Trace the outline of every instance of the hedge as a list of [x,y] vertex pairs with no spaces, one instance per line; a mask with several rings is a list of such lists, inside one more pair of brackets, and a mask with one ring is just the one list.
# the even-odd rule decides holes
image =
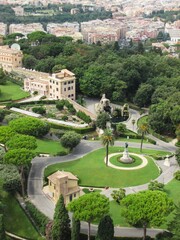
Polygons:
[[84,122],[89,123],[92,121],[90,117],[85,113],[81,111],[79,111],[76,113],[77,117],[78,117],[84,121]]
[[57,129],[72,130],[80,134],[83,134],[94,131],[94,128],[93,127],[81,128],[74,128],[69,126],[52,123],[49,123],[51,128]]
[[47,223],[51,220],[50,219],[37,209],[32,203],[28,202],[26,202],[26,211],[28,212],[35,224],[36,229],[43,235],[45,235],[45,231]]

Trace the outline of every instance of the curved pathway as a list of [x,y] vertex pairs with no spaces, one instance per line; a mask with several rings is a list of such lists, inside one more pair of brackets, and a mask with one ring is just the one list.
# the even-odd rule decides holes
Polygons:
[[[72,153],[66,156],[58,157],[37,157],[32,160],[32,165],[28,181],[28,195],[31,202],[35,204],[37,208],[50,218],[51,218],[52,220],[55,206],[53,202],[44,194],[42,190],[43,186],[43,175],[44,169],[48,166],[56,163],[63,162],[73,161],[82,157],[88,153],[97,149],[102,148],[101,142],[91,141],[87,141],[83,140],[74,150]],[[161,170],[162,170],[162,174],[156,179],[159,182],[166,184],[173,179],[173,173],[179,169],[179,167],[175,159],[175,157],[171,157],[170,161],[172,166],[168,167],[164,166],[164,161],[157,161],[156,163]],[[137,228],[115,227],[115,236],[128,237],[142,237],[143,233],[143,229]],[[159,150],[163,150],[173,152],[177,149],[173,144],[166,143],[152,136],[149,136],[156,141],[156,145],[148,144],[144,145],[144,148],[149,149]],[[141,117],[138,111],[130,109],[130,117],[125,123],[127,128],[136,132],[137,132],[137,120]],[[124,188],[126,189],[126,194],[130,194],[145,190],[148,188],[148,183],[142,185]],[[147,235],[154,237],[157,233],[162,232],[162,229],[147,229]],[[87,100],[87,107],[90,111],[94,112],[94,104],[99,100]],[[111,188],[107,189],[103,189],[101,193],[107,196],[111,201],[112,199],[111,194],[114,189]],[[81,232],[87,234],[87,225],[85,222],[81,222]],[[140,143],[129,142],[129,147],[140,148]],[[97,225],[92,225],[91,229],[91,233],[95,234],[97,230]],[[114,146],[124,146],[124,143],[120,142],[116,142]],[[136,121],[135,125],[132,124],[132,118]]]
[[[88,153],[97,149],[102,148],[101,142],[95,141],[89,141],[83,140],[74,150],[72,153],[66,156],[58,157],[37,157],[32,160],[32,165],[29,176],[28,183],[28,195],[31,202],[34,203],[37,208],[50,218],[53,219],[54,208],[55,206],[53,202],[44,194],[42,190],[43,186],[43,175],[44,169],[48,166],[56,163],[63,162],[73,161],[82,157]],[[159,167],[161,167],[163,173],[159,176],[157,180],[166,184],[173,179],[173,174],[179,167],[173,156],[170,161],[171,161],[171,167],[168,168],[163,165],[163,161],[158,161]],[[118,236],[130,237],[134,236],[141,237],[142,235],[142,230],[133,228],[123,228],[115,227],[115,235]],[[150,144],[146,144],[144,148],[148,149],[163,150],[174,152],[176,148],[170,145],[166,149],[166,146],[154,145]],[[147,189],[148,184],[143,185],[125,188],[127,194],[134,193],[143,190]],[[147,230],[147,234],[153,237],[162,230],[152,229]],[[102,194],[104,194],[111,199],[111,194],[114,189],[103,189]],[[87,233],[87,225],[83,222],[81,225],[81,231]],[[129,147],[134,147],[139,148],[141,143],[134,143],[129,143]],[[120,142],[116,142],[114,146],[124,146],[124,143]],[[97,230],[97,226],[92,226],[92,232]]]
[[[141,157],[142,163],[140,165],[133,167],[120,167],[111,163],[109,160],[108,165],[108,166],[116,169],[123,170],[129,170],[127,171],[135,170],[145,167],[148,163],[147,159],[145,159],[147,158],[139,154],[131,153],[130,155],[139,157],[140,159]],[[114,153],[109,155],[108,159],[110,160],[111,157],[121,154],[123,154],[123,152],[119,152],[121,153]],[[104,162],[106,163],[106,158],[104,158]]]

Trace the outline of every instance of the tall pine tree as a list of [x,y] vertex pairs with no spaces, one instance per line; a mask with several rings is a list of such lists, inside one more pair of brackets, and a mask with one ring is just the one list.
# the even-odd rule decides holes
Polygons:
[[56,205],[53,222],[52,231],[52,236],[53,240],[71,240],[70,219],[69,218],[68,212],[66,208],[64,203],[64,199],[62,195],[61,195]]
[[72,220],[72,225],[71,236],[71,240],[80,240],[80,221],[75,219],[73,215]]
[[98,229],[97,233],[96,240],[112,240],[114,237],[114,226],[113,221],[109,215],[107,215],[103,217],[100,221],[99,226],[98,224]]

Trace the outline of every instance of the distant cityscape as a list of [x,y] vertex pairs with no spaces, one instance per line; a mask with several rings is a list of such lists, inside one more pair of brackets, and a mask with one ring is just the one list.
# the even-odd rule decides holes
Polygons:
[[[158,17],[150,18],[145,17],[155,12],[160,11],[180,11],[180,4],[178,0],[172,1],[165,1],[149,0],[145,1],[139,0],[135,2],[131,0],[127,1],[120,0],[104,1],[99,0],[89,1],[76,1],[72,0],[66,1],[60,1],[56,0],[50,1],[41,0],[35,1],[26,1],[18,0],[14,1],[10,0],[0,0],[0,4],[8,5],[12,5],[12,9],[14,10],[16,16],[25,16],[24,6],[31,4],[35,6],[48,6],[48,4],[63,4],[68,3],[73,4],[72,6],[80,4],[82,7],[83,11],[94,11],[101,8],[112,12],[112,19],[108,19],[102,20],[98,19],[89,21],[56,23],[50,22],[45,25],[41,23],[32,23],[26,24],[22,23],[9,25],[0,21],[0,35],[6,36],[7,34],[20,33],[25,37],[30,33],[37,31],[43,31],[56,36],[70,36],[76,41],[81,40],[89,44],[101,42],[101,44],[105,44],[113,42],[122,42],[123,39],[135,41],[145,41],[149,38],[154,38],[156,39],[159,33],[168,34],[168,44],[171,46],[180,42],[180,21],[179,19],[173,22],[166,22],[162,19]],[[77,8],[72,8],[69,14],[77,14],[80,10]],[[164,47],[158,44],[157,46],[164,50]],[[61,6],[58,11],[62,11]]]

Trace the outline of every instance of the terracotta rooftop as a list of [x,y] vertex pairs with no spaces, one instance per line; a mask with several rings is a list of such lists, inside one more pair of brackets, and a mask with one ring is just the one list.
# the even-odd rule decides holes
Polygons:
[[69,172],[61,171],[58,170],[58,171],[49,176],[48,177],[48,178],[51,182],[56,183],[56,179],[58,178],[58,179],[66,177],[68,177],[69,180],[78,180],[78,178],[76,176]]

